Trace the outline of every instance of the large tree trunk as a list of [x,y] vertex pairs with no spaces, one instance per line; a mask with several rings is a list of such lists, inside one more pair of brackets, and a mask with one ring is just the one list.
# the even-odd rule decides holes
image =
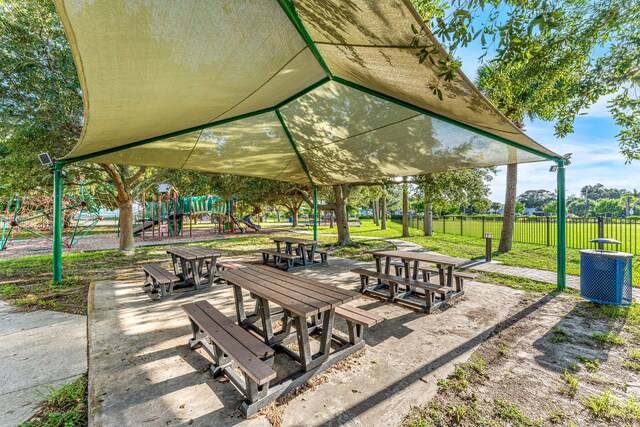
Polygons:
[[498,251],[503,252],[507,252],[511,250],[512,245],[515,217],[515,209],[517,189],[517,164],[509,164],[507,167],[507,180],[505,196],[505,203],[503,223]]
[[373,220],[375,225],[378,226],[379,226],[378,210],[378,204],[377,200],[373,200],[372,205]]
[[433,232],[432,231],[432,206],[425,190],[424,203],[424,209],[423,228],[423,232],[424,236],[432,236]]
[[341,246],[353,245],[353,242],[351,239],[348,225],[347,200],[350,190],[347,185],[334,185],[333,187],[336,201],[335,206],[336,223],[338,230],[338,240],[337,244]]
[[402,204],[402,237],[410,237],[409,231],[408,216],[408,186],[406,177],[403,178],[402,191],[403,195]]
[[135,243],[133,233],[133,210],[132,201],[127,195],[126,199],[122,198],[118,195],[117,203],[119,210],[120,231],[119,238],[119,249],[123,251],[133,251],[135,247]]
[[381,222],[380,226],[381,230],[386,230],[387,228],[387,214],[386,197],[384,194],[381,199]]

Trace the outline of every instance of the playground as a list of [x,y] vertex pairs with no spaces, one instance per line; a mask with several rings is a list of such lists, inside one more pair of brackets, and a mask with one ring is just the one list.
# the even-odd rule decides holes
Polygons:
[[[546,147],[524,132],[525,118],[571,120],[597,96],[613,94],[607,85],[569,99],[565,86],[579,92],[585,79],[560,61],[543,58],[546,53],[564,58],[561,30],[581,28],[585,5],[518,5],[504,11],[499,1],[479,32],[471,22],[488,4],[457,4],[449,18],[446,4],[402,0],[382,1],[294,0],[166,3],[113,1],[0,2],[0,33],[10,54],[0,62],[1,129],[0,158],[8,179],[0,185],[0,422],[23,427],[176,425],[477,427],[640,426],[640,309],[633,286],[633,253],[568,250],[567,174],[573,154]],[[486,228],[486,221],[444,220],[435,232],[407,226],[413,188],[426,217],[448,196],[449,212],[467,212],[465,204],[487,204],[489,172],[506,165],[509,192],[515,192],[517,164],[540,163],[555,181],[555,223],[531,223],[519,229],[547,235],[543,246],[513,241],[508,227]],[[473,42],[480,34],[494,37],[486,53],[514,61],[503,67],[484,67],[473,82],[461,71],[456,48]],[[593,21],[586,36],[609,42],[620,57],[628,50]],[[607,72],[622,72],[591,51],[603,41],[579,50]],[[594,16],[614,20],[636,9],[604,10],[596,3]],[[549,98],[543,110],[530,110],[540,90]],[[492,249],[492,231],[505,231],[498,253]],[[626,92],[611,101],[624,110]],[[371,208],[373,219],[352,217]],[[402,212],[402,224],[393,221],[390,212]],[[507,220],[515,216],[506,195]],[[604,220],[594,225],[603,238]]]

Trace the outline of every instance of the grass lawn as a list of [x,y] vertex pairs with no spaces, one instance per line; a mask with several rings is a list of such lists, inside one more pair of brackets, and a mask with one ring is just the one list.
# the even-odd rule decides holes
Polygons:
[[[158,262],[170,269],[170,259],[166,253],[166,247],[177,245],[173,243],[167,245],[137,248],[134,254],[126,254],[113,250],[89,252],[76,252],[63,254],[64,281],[59,285],[51,282],[52,255],[40,255],[0,261],[0,298],[26,309],[46,309],[85,315],[88,288],[91,281],[140,276],[142,271],[141,265],[150,262]],[[187,244],[205,246],[217,249],[230,256],[245,255],[256,253],[259,249],[273,247],[272,236],[291,236],[288,233],[260,234]],[[367,260],[373,260],[372,256],[361,254],[366,250],[388,248],[395,248],[390,244],[380,240],[356,239],[357,246],[346,248],[333,248],[332,254],[339,257]],[[322,246],[330,248],[336,238],[330,237],[319,237]]]
[[[419,244],[428,250],[442,253],[447,255],[468,258],[475,258],[484,257],[485,251],[485,239],[441,233],[436,233],[430,237],[424,237],[422,231],[414,228],[409,228],[411,237],[402,239]],[[555,247],[520,243],[514,243],[510,252],[504,253],[494,250],[492,254],[493,259],[507,265],[551,271],[557,271],[556,266],[557,251]],[[360,227],[350,227],[350,231],[353,236],[368,236],[373,237],[396,238],[400,239],[402,235],[402,228],[400,224],[388,221],[386,230],[381,230],[369,219],[364,219]],[[579,275],[580,270],[579,249],[567,249],[567,273],[571,275]],[[640,285],[640,258],[635,258],[634,263],[634,285]],[[319,233],[337,234],[337,228],[319,227]],[[493,246],[497,249],[499,238],[494,238]]]

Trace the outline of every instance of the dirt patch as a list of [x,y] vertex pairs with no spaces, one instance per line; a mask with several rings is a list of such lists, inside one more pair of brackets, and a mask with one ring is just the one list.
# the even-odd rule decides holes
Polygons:
[[[410,426],[478,426],[483,425],[512,426],[617,426],[640,425],[640,402],[635,397],[640,393],[640,365],[634,365],[634,355],[638,356],[639,330],[636,304],[630,310],[596,306],[571,295],[553,293],[545,295],[533,294],[511,310],[509,319],[498,326],[487,341],[482,344],[466,363],[457,366],[453,374],[439,381],[439,391],[437,397],[424,407],[413,409],[403,424]],[[481,314],[466,313],[471,316]]]

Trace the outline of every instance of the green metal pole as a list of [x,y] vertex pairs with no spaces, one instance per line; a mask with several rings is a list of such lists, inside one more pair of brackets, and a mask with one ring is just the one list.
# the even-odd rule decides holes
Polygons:
[[53,231],[53,281],[59,284],[62,280],[62,230],[63,226],[62,209],[62,167],[56,163],[53,170],[54,188]]
[[314,209],[313,214],[314,218],[313,229],[313,239],[317,241],[318,235],[318,228],[317,230],[318,222],[318,205],[317,192],[317,188],[314,184],[313,189],[313,195]]
[[566,206],[565,183],[565,166],[563,161],[558,162],[557,177],[557,188],[558,192],[557,199],[557,230],[558,234],[557,239],[557,285],[559,290],[564,290],[566,286]]

